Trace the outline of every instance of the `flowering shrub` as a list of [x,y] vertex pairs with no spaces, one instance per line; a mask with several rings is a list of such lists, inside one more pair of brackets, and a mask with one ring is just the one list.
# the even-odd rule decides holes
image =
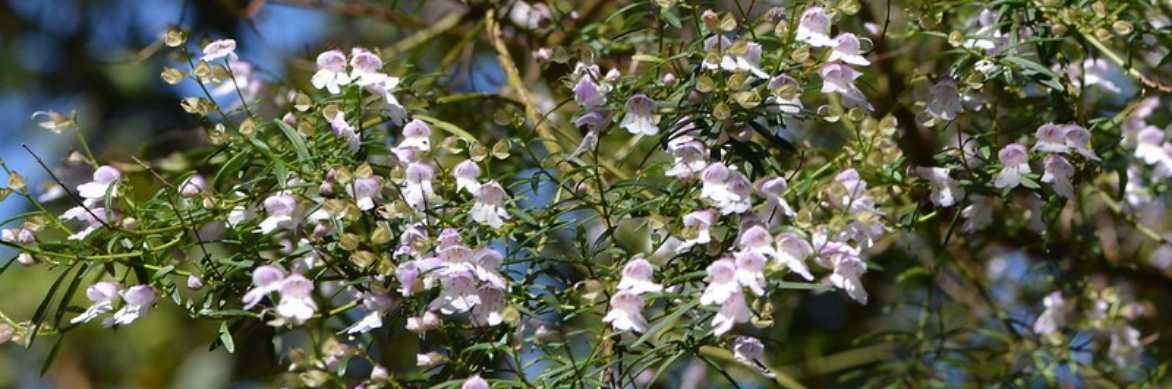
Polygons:
[[[7,222],[2,242],[20,251],[15,262],[58,274],[34,317],[0,325],[2,338],[27,345],[89,325],[132,328],[157,305],[176,305],[191,318],[219,323],[215,346],[233,351],[243,328],[259,323],[275,328],[288,386],[627,387],[674,379],[694,358],[734,384],[750,378],[725,372],[741,368],[782,386],[801,387],[797,372],[769,361],[774,316],[800,314],[782,296],[830,293],[902,314],[856,342],[880,356],[842,369],[869,369],[862,381],[875,386],[1080,384],[1099,386],[1166,382],[1150,345],[1159,335],[1141,330],[1156,313],[1151,294],[1133,279],[1172,268],[1172,221],[1166,214],[1172,157],[1161,100],[1171,88],[1162,79],[1169,56],[1168,4],[1137,1],[894,2],[798,1],[775,7],[743,1],[717,5],[661,0],[614,5],[610,18],[580,14],[573,2],[470,2],[465,13],[421,32],[421,39],[464,25],[469,42],[482,36],[508,83],[501,93],[472,93],[446,88],[445,68],[428,73],[394,50],[340,45],[317,53],[311,73],[266,80],[228,38],[194,40],[175,27],[161,38],[169,52],[164,82],[197,84],[202,92],[179,103],[202,124],[205,144],[174,157],[103,159],[89,150],[75,117],[49,112],[34,116],[49,131],[77,133],[80,149],[64,163],[92,171],[92,179],[36,193],[12,170],[6,192],[27,199],[35,210]],[[375,351],[416,338],[419,351],[410,366],[384,366]],[[965,367],[963,378],[935,373]]]

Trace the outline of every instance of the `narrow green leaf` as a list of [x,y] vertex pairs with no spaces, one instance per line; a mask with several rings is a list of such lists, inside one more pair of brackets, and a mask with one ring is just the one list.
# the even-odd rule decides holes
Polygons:
[[223,321],[219,329],[219,338],[220,342],[224,345],[225,350],[230,353],[234,353],[235,348],[234,341],[226,321]]
[[310,161],[310,155],[303,136],[296,130],[280,119],[274,119],[273,121],[277,126],[291,142],[298,157],[300,162],[305,163]]

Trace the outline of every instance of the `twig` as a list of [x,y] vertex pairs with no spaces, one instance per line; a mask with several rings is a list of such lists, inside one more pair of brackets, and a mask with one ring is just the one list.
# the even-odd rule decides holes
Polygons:
[[69,189],[68,188],[43,161],[39,156],[32,151],[27,145],[22,143],[22,146],[50,176],[62,189],[67,194],[81,207],[92,217],[110,231],[118,231],[108,224],[104,219],[97,216],[89,207],[85,205],[84,201]]

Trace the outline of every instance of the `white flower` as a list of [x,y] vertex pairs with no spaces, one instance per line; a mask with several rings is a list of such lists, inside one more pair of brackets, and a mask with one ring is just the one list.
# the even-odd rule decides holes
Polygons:
[[728,258],[724,258],[714,262],[707,267],[707,285],[703,293],[700,298],[700,303],[706,305],[721,304],[729,299],[735,293],[739,293],[740,287],[736,279],[736,266],[734,261]]
[[[788,183],[784,177],[767,177],[762,179],[757,187],[758,193],[765,197],[771,206],[781,210],[782,214],[791,217],[795,216],[796,214],[783,196],[788,189]],[[772,215],[773,210],[768,214]]]
[[[690,212],[683,217],[683,225],[690,237],[683,242],[677,247],[676,252],[680,253],[688,251],[692,247],[698,245],[704,245],[711,242],[710,229],[716,222],[718,215],[714,210],[707,209]],[[691,236],[692,232],[696,235]]]
[[417,354],[417,366],[420,367],[427,368],[437,366],[443,363],[447,360],[446,356],[437,352],[429,352],[427,353],[421,353]]
[[206,180],[202,175],[197,174],[188,178],[180,184],[179,189],[180,195],[184,197],[194,197],[207,190],[207,186],[208,184]]
[[656,104],[652,99],[642,94],[636,94],[628,99],[625,104],[626,112],[621,121],[620,126],[628,130],[631,134],[652,136],[658,133],[659,129],[656,122],[655,108]]
[[[771,112],[779,112],[794,115],[800,113],[804,107],[800,99],[800,88],[796,79],[784,74],[771,78],[768,87],[771,92],[771,96],[767,97],[765,101],[767,109]],[[785,85],[793,85],[792,96],[787,97],[784,93],[779,93]]]
[[87,200],[87,205],[96,204],[96,200],[104,199],[108,193],[112,196],[117,196],[117,191],[112,189],[122,178],[121,171],[111,166],[105,165],[98,168],[93,172],[92,181],[78,185],[76,189],[81,197]]
[[489,389],[490,387],[487,381],[482,378],[478,375],[473,375],[465,380],[460,389]]
[[713,334],[720,336],[730,331],[735,324],[747,322],[751,319],[752,313],[747,306],[744,295],[740,290],[736,290],[729,298],[722,302],[721,307],[714,317],[711,323],[713,327]]
[[407,165],[405,176],[403,189],[402,193],[405,200],[411,207],[417,210],[421,210],[425,209],[428,203],[433,203],[438,199],[431,184],[435,174],[434,168],[425,163],[419,162],[414,162]]
[[818,70],[823,82],[821,92],[826,94],[835,93],[839,94],[843,99],[844,106],[852,107],[856,106],[861,107],[869,111],[873,110],[872,105],[867,101],[866,97],[854,84],[854,80],[863,75],[849,66],[839,63],[830,63],[823,66]]
[[343,139],[351,152],[357,152],[361,144],[361,137],[355,128],[345,120],[345,116],[343,111],[339,110],[329,122],[337,137]]
[[510,218],[504,206],[504,202],[507,194],[503,188],[495,181],[489,181],[480,187],[476,196],[476,201],[473,205],[470,211],[470,215],[473,220],[481,224],[489,225],[493,228],[499,228],[503,225],[504,221]]
[[1043,298],[1043,304],[1045,308],[1042,313],[1038,316],[1033,325],[1033,331],[1041,335],[1049,335],[1055,332],[1061,327],[1065,325],[1068,308],[1062,295],[1061,291],[1055,291]]
[[687,135],[683,135],[668,142],[668,150],[674,160],[673,166],[665,172],[665,176],[689,179],[704,170],[708,165],[705,157],[705,153],[707,149],[704,144]]
[[808,281],[814,279],[804,260],[813,254],[813,249],[807,241],[796,234],[792,233],[781,233],[776,238],[776,257],[781,263],[785,264],[790,271],[799,275]]
[[965,221],[962,227],[964,231],[969,232],[977,231],[986,227],[992,223],[994,203],[995,198],[981,195],[973,195],[969,197],[971,203],[963,209],[961,214]]
[[609,87],[597,80],[599,76],[597,66],[586,66],[580,63],[575,72],[579,77],[573,88],[575,99],[584,109],[591,109],[606,104],[607,99],[606,95],[609,91]]
[[967,48],[976,48],[984,50],[988,54],[992,54],[998,51],[1008,43],[1008,38],[1000,31],[996,21],[999,16],[997,12],[990,9],[984,9],[978,16],[976,20],[978,28],[973,37],[968,38],[962,45]]
[[871,65],[869,61],[861,55],[860,45],[860,41],[857,36],[852,33],[841,33],[835,37],[833,47],[828,58],[829,62],[837,61],[860,66],[866,66]]
[[204,288],[204,283],[200,277],[194,274],[192,274],[187,278],[186,283],[187,288],[194,290],[198,290]]
[[252,308],[263,298],[269,294],[280,290],[282,283],[285,278],[285,273],[280,269],[274,266],[268,265],[263,265],[253,270],[252,275],[253,287],[246,292],[242,299],[243,304],[243,309],[247,310]]
[[235,52],[237,45],[236,41],[232,39],[222,39],[213,41],[204,46],[202,50],[204,54],[201,58],[202,61],[211,62],[221,58],[228,58],[234,60],[236,56]]
[[294,216],[298,208],[298,204],[297,200],[293,195],[283,192],[271,196],[265,199],[263,205],[268,216],[259,225],[257,232],[264,234],[268,234],[280,228],[292,228],[296,223]]
[[835,287],[846,291],[849,296],[860,304],[867,304],[868,296],[859,278],[866,272],[866,264],[856,255],[840,255],[834,262],[834,269],[829,279]]
[[1028,152],[1023,145],[1016,143],[1012,143],[1002,148],[998,153],[998,158],[1003,166],[1001,170],[994,178],[994,186],[999,189],[1008,188],[1013,188],[1021,184],[1022,176],[1031,172],[1028,162]]
[[734,170],[731,170],[721,163],[714,163],[708,165],[701,173],[702,184],[700,197],[717,207],[722,214],[741,213],[747,211],[750,205],[750,197],[752,189],[752,185],[744,175]]
[[752,368],[767,377],[773,378],[774,374],[766,366],[764,353],[765,351],[764,344],[757,338],[746,336],[735,336],[730,339],[730,344],[734,359]]
[[463,190],[468,192],[473,195],[477,194],[481,186],[478,180],[481,173],[481,169],[473,160],[464,160],[455,166],[451,172],[456,181],[456,187],[457,191]]
[[255,218],[255,211],[251,208],[239,205],[230,210],[226,221],[228,226],[233,228],[244,222]]
[[375,199],[380,195],[382,187],[382,181],[376,176],[356,178],[351,184],[346,186],[347,193],[354,198],[359,209],[365,211],[375,208]]
[[829,37],[831,22],[830,18],[822,7],[810,7],[802,13],[796,33],[796,39],[815,47],[830,47],[835,46],[835,41]]
[[317,89],[325,89],[332,94],[337,94],[341,91],[340,87],[350,84],[352,80],[350,76],[346,71],[347,60],[345,54],[338,50],[329,50],[318,55],[316,62],[318,69],[311,79],[312,85]]
[[950,207],[956,204],[960,199],[964,197],[965,192],[958,182],[950,177],[948,168],[934,167],[916,167],[915,171],[918,176],[929,181],[929,185],[931,189],[930,200],[939,207]]
[[151,287],[147,285],[136,285],[119,292],[126,304],[103,323],[106,327],[128,325],[135,321],[147,313],[154,302],[156,298],[156,291]]
[[110,223],[119,219],[119,213],[99,207],[92,207],[87,210],[85,207],[77,206],[65,211],[60,218],[63,220],[73,220],[85,223],[85,227],[81,230],[69,236],[68,240],[79,240],[83,239],[93,232],[100,228],[104,227],[104,223]]
[[447,315],[467,312],[481,302],[476,278],[471,270],[462,270],[458,271],[445,271],[439,281],[442,288],[440,295],[430,303],[430,308]]
[[1051,154],[1046,156],[1044,163],[1044,173],[1040,180],[1045,183],[1051,183],[1056,193],[1069,199],[1074,198],[1073,188],[1070,180],[1074,173],[1074,167],[1063,157],[1057,154]]
[[1036,131],[1035,136],[1038,139],[1032,149],[1045,152],[1064,153],[1068,152],[1068,147],[1065,143],[1066,127],[1051,123],[1047,123],[1040,126]]
[[300,274],[294,272],[280,282],[280,286],[279,290],[281,297],[276,309],[276,314],[281,318],[294,325],[298,325],[302,324],[313,316],[316,312],[317,306],[313,299],[311,294],[314,289],[313,283]]
[[1091,160],[1098,161],[1101,160],[1092,149],[1090,144],[1091,134],[1087,129],[1075,124],[1069,124],[1065,126],[1065,145],[1072,149],[1084,157]]
[[107,281],[100,281],[86,288],[86,297],[94,303],[83,312],[83,313],[73,318],[69,323],[74,324],[87,322],[102,314],[109,312],[113,310],[113,306],[119,297],[120,286],[115,283]]
[[961,102],[961,97],[955,81],[950,78],[945,78],[934,84],[930,89],[930,99],[927,104],[925,110],[933,117],[945,121],[950,121],[955,119],[960,112],[963,112],[964,108]]
[[763,296],[765,292],[766,281],[764,275],[764,269],[766,258],[763,254],[756,252],[748,251],[735,254],[735,276],[737,283],[749,289],[759,296]]
[[504,320],[504,310],[506,306],[505,294],[503,290],[488,285],[484,285],[478,289],[480,302],[473,308],[470,318],[471,322],[477,326],[495,326],[501,324]]
[[431,311],[427,311],[419,317],[411,317],[407,318],[405,327],[407,330],[417,334],[426,332],[438,328],[441,323],[440,317]]
[[517,26],[529,30],[535,30],[543,28],[548,25],[552,15],[551,10],[544,4],[539,2],[532,5],[524,1],[516,1],[512,6],[509,13],[509,19]]
[[761,49],[760,45],[754,42],[745,42],[744,53],[738,54],[733,54],[730,49],[734,45],[728,38],[722,35],[715,35],[706,39],[704,43],[704,49],[708,51],[715,51],[720,53],[720,64],[704,61],[703,66],[707,69],[720,69],[733,72],[748,72],[759,78],[764,79],[769,76],[761,70],[758,65],[761,55]]
[[619,291],[627,291],[639,295],[646,293],[658,293],[663,289],[661,285],[652,281],[654,269],[650,263],[641,257],[636,257],[627,263],[622,270],[622,276],[617,287]]
[[352,334],[366,333],[374,329],[381,328],[383,324],[382,318],[393,306],[393,302],[388,295],[369,292],[363,294],[362,305],[368,313],[342,332]]
[[403,128],[402,132],[403,138],[398,145],[396,149],[412,149],[423,152],[430,151],[430,137],[431,131],[429,126],[421,120],[416,119],[407,123]]
[[30,244],[35,242],[35,236],[33,232],[27,228],[22,227],[15,229],[10,229],[6,228],[0,231],[0,241],[16,244]]
[[383,65],[382,60],[375,54],[362,48],[353,48],[351,54],[350,65],[352,69],[349,78],[356,84],[364,87],[372,85],[381,84],[386,80],[388,76],[380,71]]
[[601,321],[608,323],[616,330],[620,332],[627,331],[633,331],[642,333],[648,330],[648,323],[641,313],[644,303],[644,299],[637,294],[630,291],[618,291],[610,298],[610,309]]

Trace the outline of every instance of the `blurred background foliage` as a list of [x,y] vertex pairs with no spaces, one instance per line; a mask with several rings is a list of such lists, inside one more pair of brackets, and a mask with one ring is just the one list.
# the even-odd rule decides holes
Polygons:
[[[161,47],[160,35],[169,24],[184,26],[195,40],[231,37],[239,42],[238,54],[256,65],[262,78],[272,83],[307,81],[315,54],[327,48],[378,47],[402,54],[388,66],[414,68],[413,73],[436,75],[451,91],[496,92],[506,83],[491,46],[476,23],[477,14],[463,14],[457,26],[417,47],[404,39],[429,28],[466,6],[455,0],[409,1],[384,0],[0,0],[0,117],[0,158],[37,186],[49,178],[20,147],[25,143],[47,161],[60,161],[73,142],[35,127],[29,116],[37,110],[78,111],[80,125],[101,160],[128,160],[131,154],[157,159],[204,141],[195,121],[179,107],[178,98],[196,94],[194,82],[172,86],[158,80],[167,58],[155,54]],[[989,285],[992,296],[976,296],[957,275],[893,266],[869,273],[865,281],[875,300],[866,306],[850,303],[842,293],[793,293],[777,297],[768,358],[810,387],[849,386],[866,378],[867,370],[844,371],[863,366],[934,376],[941,385],[963,384],[968,373],[983,368],[982,364],[950,359],[916,345],[907,349],[891,346],[918,332],[922,343],[979,317],[994,318],[974,312],[972,300],[987,298],[1006,308],[1014,322],[1029,324],[1040,310],[1036,302],[1054,288],[1052,277],[1070,263],[1040,262],[1011,245],[979,253],[953,253],[955,260]],[[38,374],[52,342],[39,342],[30,352],[12,344],[0,345],[0,387],[165,387],[196,388],[265,386],[282,365],[270,351],[268,328],[260,324],[237,339],[237,354],[209,350],[217,329],[188,319],[165,302],[130,331],[84,326],[68,337],[46,375]],[[0,310],[14,318],[31,317],[55,274],[14,266],[0,280]],[[900,77],[875,79],[866,90],[883,112],[889,112],[900,96],[911,94],[898,80],[919,64],[916,55],[897,55],[884,67]],[[624,3],[592,0],[562,2],[581,11],[581,22],[606,19]],[[1165,277],[1136,271],[1123,275],[1151,286],[1149,300],[1168,302]],[[454,104],[430,113],[469,128],[478,128],[460,110],[481,109],[471,104]],[[387,359],[403,367],[411,365],[418,347],[412,337],[391,348]],[[510,30],[514,49],[559,41],[557,36],[532,36]],[[873,261],[880,264],[915,264],[922,259],[902,257],[902,250],[891,250]],[[0,203],[0,218],[7,219],[25,210],[27,204],[15,197]],[[1156,338],[1148,365],[1157,363],[1168,341]],[[541,75],[550,81],[571,70],[555,63]],[[732,372],[745,382],[768,385],[743,368]],[[528,80],[541,71],[529,61],[521,64]],[[872,8],[867,6],[859,17],[874,19]],[[391,318],[389,326],[402,326],[402,318]],[[16,253],[1,248],[5,262]],[[733,9],[731,5],[714,3],[714,8]],[[903,147],[915,159],[915,147]],[[1169,310],[1156,306],[1160,318]],[[600,37],[616,32],[595,31]],[[1161,329],[1145,328],[1145,335]]]

